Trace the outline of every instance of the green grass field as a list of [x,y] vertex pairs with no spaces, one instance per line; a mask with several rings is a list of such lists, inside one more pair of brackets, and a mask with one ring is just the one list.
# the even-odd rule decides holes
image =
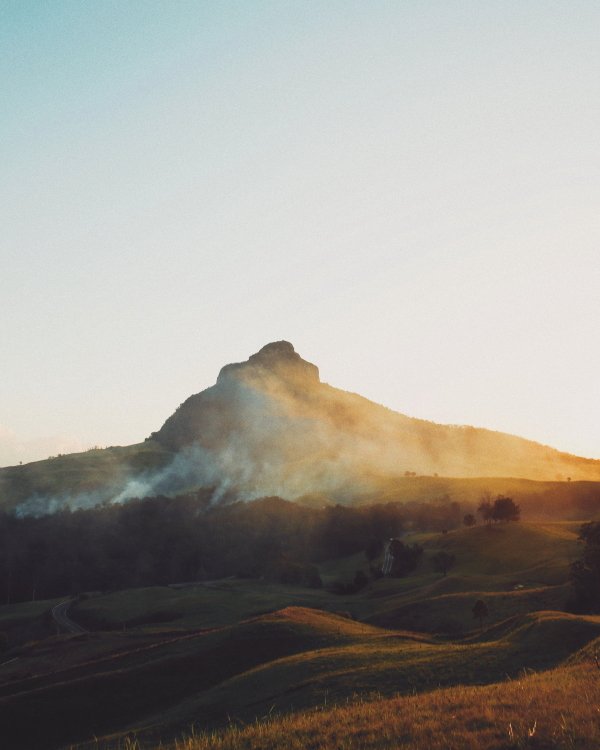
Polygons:
[[[73,606],[70,615],[93,631],[86,635],[46,637],[9,651],[0,667],[0,736],[16,736],[16,748],[59,748],[83,741],[82,747],[121,747],[133,731],[141,747],[155,749],[159,741],[172,742],[195,727],[202,736],[180,748],[283,748],[286,732],[298,748],[385,747],[378,733],[365,729],[366,715],[387,715],[398,704],[414,714],[417,701],[434,726],[436,700],[455,707],[467,723],[457,748],[474,746],[477,726],[464,697],[496,696],[498,705],[481,726],[482,736],[500,737],[497,715],[505,716],[503,689],[509,703],[523,670],[554,671],[557,680],[574,683],[580,669],[588,691],[600,680],[589,668],[600,638],[600,618],[569,615],[563,611],[568,594],[568,565],[578,554],[577,523],[523,523],[415,536],[407,540],[423,544],[424,555],[416,571],[406,578],[374,580],[358,594],[338,596],[324,589],[301,589],[252,580],[229,579],[184,587],[157,587],[90,596]],[[0,623],[19,622],[23,626],[46,617],[52,601],[0,608]],[[366,558],[359,555],[322,564],[324,582],[350,579],[357,569],[369,570]],[[414,748],[428,748],[421,726],[403,724],[395,728]],[[456,564],[445,577],[433,569],[432,556],[442,548],[456,555]],[[484,598],[490,611],[481,628],[471,612],[475,599]],[[515,712],[514,730],[530,719]],[[92,735],[106,738],[99,744],[84,744]],[[515,747],[519,744],[487,744],[480,747]],[[220,727],[221,735],[202,735]]]
[[[533,524],[523,523],[490,527],[480,526],[442,534],[413,535],[407,538],[409,542],[418,542],[424,546],[425,554],[416,571],[405,578],[375,580],[359,594],[347,596],[333,595],[325,589],[302,589],[252,580],[231,579],[182,588],[156,587],[123,591],[92,598],[78,604],[75,611],[82,621],[97,629],[149,628],[166,627],[180,630],[221,626],[290,605],[310,607],[351,614],[355,618],[389,626],[408,627],[395,619],[401,620],[408,610],[418,613],[417,602],[429,603],[433,618],[427,627],[427,613],[419,615],[419,629],[440,631],[440,618],[445,614],[452,617],[455,624],[451,632],[462,632],[474,627],[471,614],[472,599],[491,592],[490,622],[537,609],[561,608],[567,597],[568,566],[578,556],[577,532],[580,524],[559,523]],[[363,554],[324,563],[320,569],[325,586],[338,579],[350,581],[358,568],[368,572],[369,565]],[[431,558],[440,549],[446,549],[456,556],[456,564],[446,577],[434,571]],[[525,588],[515,591],[516,584]]]

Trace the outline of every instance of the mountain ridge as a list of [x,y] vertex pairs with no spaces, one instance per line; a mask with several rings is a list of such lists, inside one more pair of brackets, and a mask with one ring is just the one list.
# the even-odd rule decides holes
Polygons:
[[324,495],[337,502],[352,502],[406,475],[461,477],[510,477],[541,481],[572,480],[600,481],[600,460],[578,457],[521,437],[484,428],[440,424],[402,414],[355,394],[321,382],[317,366],[304,360],[287,340],[269,343],[244,361],[223,366],[214,385],[187,398],[143,444],[72,455],[20,467],[0,468],[0,508],[26,503],[24,512],[45,512],[44,507],[88,507],[99,502],[121,502],[133,497],[186,492],[202,487],[214,487],[216,500],[224,497],[246,499],[274,495],[293,499],[308,495]]
[[[174,450],[197,440],[202,441],[213,428],[211,421],[220,419],[216,411],[222,412],[224,398],[239,404],[252,390],[254,397],[267,395],[272,400],[270,404],[261,403],[261,408],[273,413],[273,400],[277,401],[276,415],[314,420],[326,420],[333,428],[350,433],[356,439],[378,440],[374,434],[378,428],[384,433],[394,432],[396,439],[404,438],[403,450],[399,451],[397,472],[411,471],[452,476],[521,476],[525,478],[550,479],[565,478],[571,475],[563,464],[576,464],[585,476],[576,476],[581,479],[600,479],[600,461],[575,456],[531,440],[499,431],[465,425],[445,425],[403,414],[371,401],[358,394],[340,390],[320,381],[317,367],[303,360],[288,341],[269,343],[245,362],[224,366],[215,385],[188,398],[152,437],[165,447]],[[462,457],[452,462],[441,460],[445,442],[458,442],[457,451]],[[536,452],[535,462],[549,464],[545,468],[523,465],[517,454],[521,452]],[[506,459],[497,457],[498,452],[512,452],[508,468],[504,466]],[[244,419],[234,429],[245,429]],[[222,424],[226,432],[231,424]],[[251,413],[254,418],[259,418],[259,413]]]

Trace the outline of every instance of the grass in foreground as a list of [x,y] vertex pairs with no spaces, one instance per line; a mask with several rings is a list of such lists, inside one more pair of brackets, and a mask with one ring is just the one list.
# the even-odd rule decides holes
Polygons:
[[584,664],[573,667],[564,667],[545,673],[484,687],[455,687],[415,696],[384,700],[360,701],[328,709],[313,710],[284,717],[268,718],[245,727],[231,727],[223,731],[200,735],[176,743],[172,748],[184,750],[380,750],[401,747],[405,750],[499,750],[530,748],[561,750],[588,749],[600,746],[600,673],[595,665]]
[[[292,608],[248,623],[227,644],[228,660],[235,654],[230,649],[255,650],[266,639],[275,646],[275,640],[293,632],[297,646],[292,653],[270,656],[245,668],[233,670],[196,693],[188,683],[187,696],[175,704],[173,700],[189,670],[205,665],[210,653],[204,650],[199,658],[190,653],[185,658],[185,671],[177,674],[157,711],[141,715],[115,734],[109,748],[119,747],[128,731],[135,731],[142,747],[151,748],[180,736],[193,724],[206,730],[225,726],[233,720],[239,725],[253,724],[257,717],[290,714],[326,704],[342,705],[354,702],[357,696],[377,695],[382,699],[434,690],[441,687],[489,684],[519,676],[523,670],[554,668],[584,647],[600,643],[600,618],[576,616],[553,612],[530,614],[479,634],[471,643],[456,644],[371,628],[362,624],[314,611]],[[164,661],[160,666],[161,681],[170,678],[174,668]],[[143,684],[148,686],[151,675],[146,670]],[[161,690],[162,684],[154,683],[153,691]],[[219,644],[211,640],[211,650]],[[85,748],[97,748],[86,743]]]

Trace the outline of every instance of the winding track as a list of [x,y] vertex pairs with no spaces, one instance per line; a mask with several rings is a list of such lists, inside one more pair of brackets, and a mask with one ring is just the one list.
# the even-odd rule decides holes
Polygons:
[[84,628],[73,621],[69,618],[67,613],[71,604],[71,600],[66,600],[54,606],[51,611],[54,620],[60,628],[64,630],[68,633],[79,634],[88,632]]

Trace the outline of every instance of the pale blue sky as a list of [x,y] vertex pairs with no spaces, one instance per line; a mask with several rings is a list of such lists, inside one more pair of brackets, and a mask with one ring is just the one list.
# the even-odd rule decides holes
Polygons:
[[73,448],[138,442],[159,426],[183,399],[213,383],[222,364],[245,358],[269,341],[285,338],[321,369],[322,379],[406,413],[441,422],[473,424],[523,435],[581,455],[600,457],[600,5],[595,2],[347,2],[36,2],[0,0],[0,341],[0,465]]

